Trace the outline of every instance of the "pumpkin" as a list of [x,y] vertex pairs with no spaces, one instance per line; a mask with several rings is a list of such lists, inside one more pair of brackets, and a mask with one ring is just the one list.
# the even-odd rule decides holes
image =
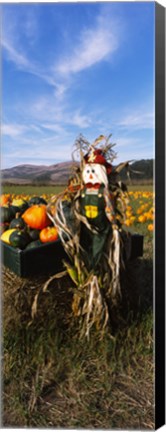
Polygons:
[[1,236],[1,240],[8,244],[10,244],[10,235],[15,231],[17,230],[14,228],[13,229],[9,229],[3,232],[3,234]]
[[11,199],[10,194],[2,194],[0,197],[0,206],[4,206],[6,204],[10,202],[10,197]]
[[29,206],[31,206],[37,204],[44,204],[46,205],[47,203],[45,199],[41,197],[35,196],[36,197],[32,197],[28,202]]
[[58,231],[56,227],[52,226],[53,227],[47,227],[40,231],[40,235],[39,237],[42,243],[45,243],[55,241],[58,239]]
[[15,229],[11,234],[9,238],[9,241],[11,245],[12,246],[20,249],[24,249],[27,245],[29,242],[30,244],[30,238],[27,232],[25,231]]
[[22,217],[26,224],[31,228],[37,229],[41,230],[46,227],[52,223],[47,214],[46,209],[46,205],[43,204],[39,205],[36,204],[28,208],[22,215]]

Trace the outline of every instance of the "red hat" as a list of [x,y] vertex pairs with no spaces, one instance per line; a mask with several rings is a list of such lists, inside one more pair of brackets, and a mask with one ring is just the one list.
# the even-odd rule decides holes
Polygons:
[[85,162],[87,163],[91,163],[103,165],[106,167],[107,173],[108,174],[110,174],[112,170],[112,168],[111,164],[108,163],[101,149],[96,149],[92,148],[89,153],[87,153],[84,157]]

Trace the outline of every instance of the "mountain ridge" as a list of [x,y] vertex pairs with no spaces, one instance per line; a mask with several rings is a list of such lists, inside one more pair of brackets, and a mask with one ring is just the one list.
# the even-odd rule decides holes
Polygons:
[[[78,162],[67,161],[49,165],[43,165],[23,164],[17,165],[13,167],[1,170],[1,177],[2,183],[19,184],[46,184],[51,185],[66,184],[68,181],[68,179],[72,172],[72,168],[73,164],[78,167]],[[131,173],[131,177],[134,179],[148,179],[148,180],[153,178],[153,159],[141,159],[130,164],[131,170],[140,171],[141,174]],[[121,176],[123,180],[127,179],[126,171],[122,169]]]

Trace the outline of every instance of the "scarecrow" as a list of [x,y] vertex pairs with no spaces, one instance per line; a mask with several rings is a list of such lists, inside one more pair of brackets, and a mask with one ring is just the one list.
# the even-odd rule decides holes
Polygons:
[[111,165],[107,163],[101,149],[96,150],[93,148],[85,157],[85,166],[82,173],[83,185],[80,196],[80,211],[87,219],[92,229],[90,229],[84,224],[82,222],[81,231],[81,235],[80,242],[84,251],[84,258],[88,269],[91,270],[93,269],[97,271],[97,267],[103,255],[108,237],[112,231],[112,224],[115,223],[115,214],[113,204],[113,198],[108,196],[108,179],[107,175],[111,170]]
[[[74,174],[70,180],[67,189],[59,195],[53,198],[51,202],[48,206],[48,214],[54,224],[58,229],[62,243],[69,259],[63,264],[74,285],[72,310],[74,315],[78,318],[80,326],[80,335],[89,337],[90,329],[94,324],[102,332],[103,332],[109,320],[109,307],[110,303],[116,303],[121,296],[120,279],[121,266],[124,266],[124,238],[126,237],[122,229],[120,219],[123,215],[125,206],[127,202],[127,195],[126,188],[122,183],[117,181],[117,176],[122,168],[129,163],[121,164],[115,169],[112,165],[112,160],[116,157],[108,138],[101,136],[91,145],[82,139],[78,140],[80,153],[81,157],[80,166],[76,165]],[[97,146],[104,138],[105,144],[99,148]]]

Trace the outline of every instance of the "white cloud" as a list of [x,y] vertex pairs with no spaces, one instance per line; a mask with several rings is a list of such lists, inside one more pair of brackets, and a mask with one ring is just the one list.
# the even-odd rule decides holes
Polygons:
[[55,80],[53,76],[48,72],[50,71],[44,71],[40,65],[36,64],[30,59],[28,59],[26,55],[22,53],[20,48],[15,45],[13,40],[2,38],[2,39],[1,43],[7,54],[9,60],[13,62],[16,66],[19,69],[24,70],[24,71],[37,77],[45,82],[50,85],[55,87],[57,95],[58,98],[58,96],[63,94],[65,90],[65,87],[60,86]]
[[36,18],[36,14],[31,10],[33,9],[29,8],[27,9],[26,10],[26,16],[24,16],[23,29],[24,33],[26,36],[30,45],[33,45],[36,40],[37,40],[38,36],[38,23]]
[[[41,86],[40,97],[37,96],[40,86],[33,87],[26,100],[18,97],[15,104],[10,103],[11,121],[8,116],[2,128],[3,134],[7,136],[6,142],[10,149],[8,156],[11,160],[20,160],[21,156],[25,160],[46,160],[59,161],[70,159],[72,146],[77,135],[82,132],[91,143],[100,133],[113,132],[113,142],[115,133],[117,137],[117,146],[115,147],[121,160],[146,154],[145,143],[138,139],[131,138],[131,133],[138,138],[137,129],[152,129],[154,125],[154,117],[151,111],[152,106],[147,104],[140,106],[118,108],[118,114],[115,107],[108,109],[97,101],[92,108],[81,99],[74,97],[78,92],[78,82],[80,85],[78,73],[104,61],[110,61],[122,43],[123,24],[121,28],[115,19],[100,6],[100,15],[91,19],[91,26],[87,28],[85,22],[84,29],[75,40],[71,49],[67,45],[68,51],[66,57],[63,49],[55,65],[55,51],[49,53],[49,60],[43,47],[43,56],[46,61],[41,63],[40,56],[33,57],[35,50],[31,48],[37,37],[37,23],[34,17],[29,14],[24,23],[19,22],[14,13],[7,22],[7,27],[3,26],[2,43],[8,58],[18,69],[33,75],[48,85]],[[77,78],[77,87],[73,96],[72,91]],[[24,31],[23,42],[20,38]],[[20,156],[20,149],[24,149]],[[8,137],[12,138],[7,142]]]
[[64,133],[64,129],[61,125],[52,123],[42,123],[40,126],[45,129],[49,130],[50,131],[56,132],[58,134],[62,134]]
[[25,55],[20,52],[8,41],[3,38],[1,42],[2,46],[3,47],[4,47],[7,53],[9,59],[13,62],[20,68],[29,68],[30,66],[30,64],[28,60]]
[[57,82],[55,86],[55,90],[54,94],[57,101],[62,101],[64,96],[66,92],[70,86],[70,84],[65,82],[64,84],[64,82],[59,84]]
[[[25,37],[26,39],[26,45],[28,48],[29,41],[32,40],[32,37],[35,37],[36,31],[35,19],[34,15],[30,12],[30,8],[26,10],[26,14],[24,8],[17,8],[13,9],[12,5],[7,6],[2,9],[2,23],[1,42],[2,46],[7,54],[8,59],[10,60],[19,68],[27,69],[31,67],[31,63],[28,59],[25,48]],[[24,50],[23,47],[23,38],[24,40]]]
[[25,133],[28,129],[27,127],[23,125],[13,124],[2,124],[2,128],[1,129],[2,135],[6,135],[12,137],[10,138],[16,137]]
[[37,122],[39,126],[43,124],[61,126],[61,123],[64,123],[64,115],[65,107],[61,100],[61,104],[57,101],[54,95],[55,94],[48,94],[46,93],[34,99],[32,99],[25,104],[21,101],[17,106],[17,113],[22,112],[24,116],[25,117],[31,122]]
[[[30,54],[29,46],[33,45],[37,37],[37,21],[34,13],[30,9],[26,9],[26,14],[21,15],[19,7],[14,13],[9,9],[4,11],[3,16],[3,23],[1,35],[1,45],[4,50],[7,59],[11,61],[18,69],[35,76],[47,83],[47,84],[56,88],[57,96],[59,91],[60,93],[59,83],[56,81],[54,76],[45,64],[41,64],[36,61]],[[22,38],[24,41],[23,43]],[[61,91],[62,94],[62,88]]]
[[[73,82],[72,75],[88,68],[100,62],[108,59],[118,48],[120,40],[120,30],[115,19],[114,20],[108,15],[103,13],[103,8],[101,8],[101,12],[96,19],[93,26],[84,29],[78,36],[77,42],[75,41],[72,48],[72,52],[65,58],[62,50],[59,62],[55,64],[54,51],[52,54],[52,60],[49,65],[47,62],[40,64],[30,53],[29,46],[33,44],[37,35],[37,30],[38,26],[37,19],[37,15],[31,11],[24,17],[24,27],[20,21],[20,16],[15,13],[14,18],[10,11],[5,18],[2,33],[2,45],[6,53],[9,60],[13,62],[18,69],[35,76],[54,88],[54,95],[57,102],[61,103],[65,98],[67,90],[71,89]],[[26,43],[22,44],[21,34],[26,38]]]
[[154,128],[154,113],[150,112],[147,112],[145,108],[141,109],[143,110],[136,111],[134,112],[133,110],[132,114],[127,115],[120,119],[116,124],[119,126],[127,128],[132,127],[130,128],[139,129],[149,129]]
[[29,124],[35,123],[40,127],[60,133],[63,133],[66,128],[68,129],[71,125],[76,128],[83,129],[90,127],[93,123],[92,118],[94,122],[95,113],[87,112],[85,113],[81,107],[73,108],[71,103],[63,103],[62,100],[60,104],[52,94],[48,96],[47,94],[30,101],[25,104],[21,101],[17,106],[17,113],[21,112],[27,120]]
[[94,27],[86,29],[81,34],[77,46],[75,46],[72,53],[67,57],[61,60],[59,64],[55,65],[55,71],[61,75],[65,76],[72,73],[76,73],[86,69],[108,58],[118,47],[118,34],[116,26],[112,24],[110,19],[108,19],[102,15],[98,17],[97,23]]
[[[14,160],[20,161],[26,161],[27,163],[31,160],[38,163],[38,159],[45,163],[46,160],[51,162],[49,164],[53,164],[59,161],[64,161],[71,160],[71,153],[73,142],[73,138],[68,134],[60,137],[54,134],[52,137],[41,137],[39,142],[39,139],[31,139],[27,137],[21,137],[20,142],[18,139],[13,147],[13,143],[8,142],[8,153],[3,152],[6,167],[9,164],[14,166]],[[20,148],[24,148],[24,152],[20,152]]]
[[84,115],[81,114],[80,110],[70,113],[70,115],[66,115],[66,123],[76,126],[83,129],[89,127],[91,123],[91,121],[90,116]]

